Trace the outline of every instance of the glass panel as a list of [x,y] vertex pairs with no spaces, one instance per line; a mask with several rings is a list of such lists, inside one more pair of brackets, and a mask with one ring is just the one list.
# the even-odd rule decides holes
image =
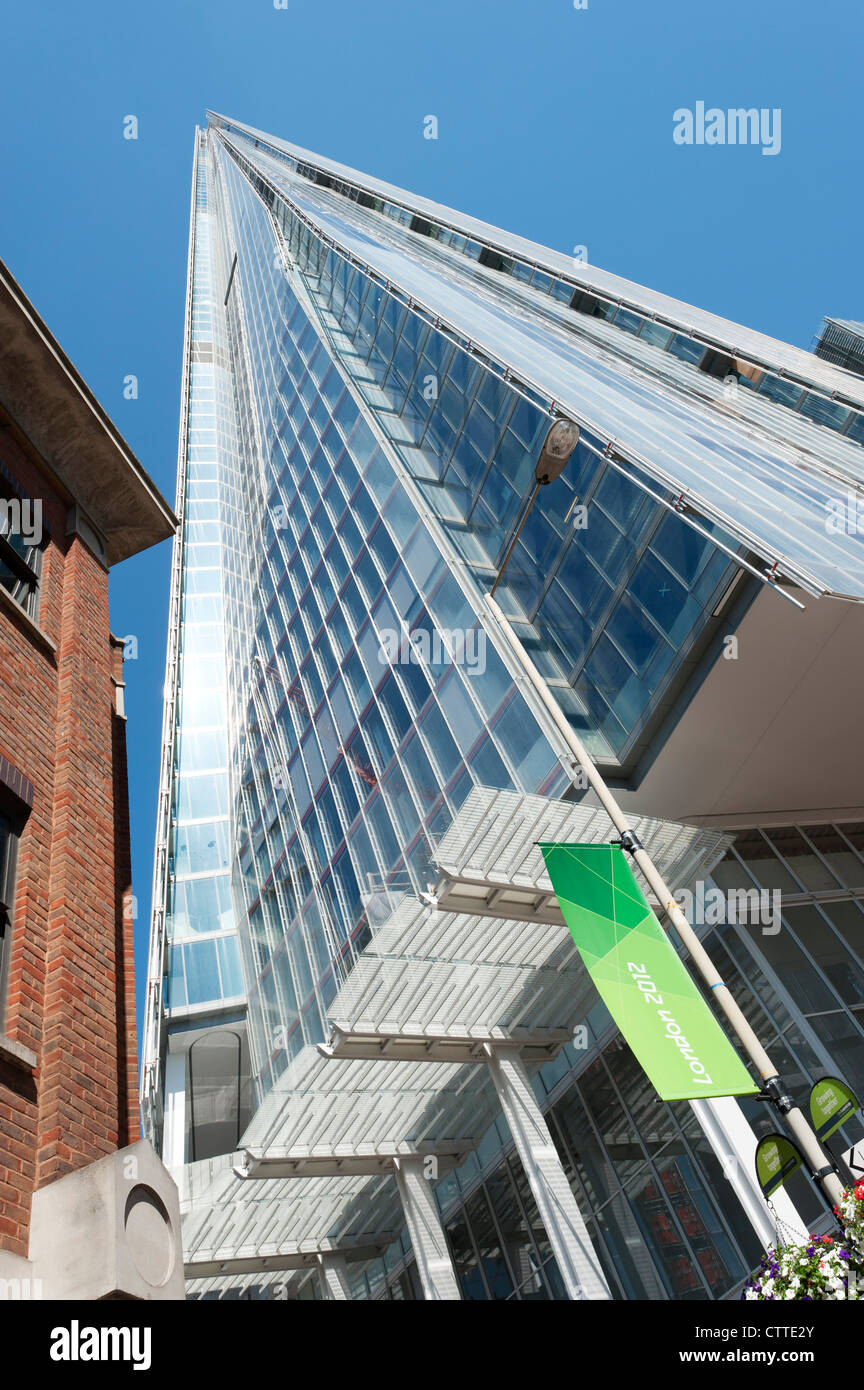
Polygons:
[[785,827],[766,830],[767,835],[779,854],[788,863],[789,867],[807,890],[814,891],[837,888],[840,884],[838,878],[818,858],[811,847],[795,827]]
[[460,1285],[463,1301],[487,1301],[488,1297],[478,1261],[464,1216],[460,1214],[446,1226],[446,1232],[456,1274]]
[[474,1237],[490,1298],[495,1301],[504,1300],[513,1292],[514,1285],[502,1253],[501,1246],[486,1196],[481,1187],[465,1203],[465,1211]]
[[[790,906],[783,914],[805,948],[809,951],[844,1003],[857,1004],[864,1002],[864,973],[830,927],[819,909],[814,906]],[[858,912],[858,921],[864,927],[864,915]],[[851,904],[839,904],[835,906],[850,908]],[[851,920],[847,913],[847,923]]]
[[[632,1183],[627,1190],[632,1210],[645,1244],[652,1256],[670,1297],[683,1300],[707,1298],[705,1287],[694,1264],[691,1252],[677,1223],[664,1193],[664,1183],[650,1171]],[[673,1197],[686,1199],[679,1176],[673,1168],[667,1170]]]
[[827,1049],[837,1069],[837,1073],[850,1084],[858,1097],[864,1097],[864,1033],[861,1026],[856,1024],[850,1015],[844,1012],[811,1016],[808,1021]]
[[[759,886],[771,890],[777,889],[783,892],[800,893],[801,886],[781,861],[769,841],[758,831],[744,833],[736,838],[735,849]],[[713,872],[712,876],[722,888],[748,886],[747,878],[731,853]]]
[[[748,1272],[722,1225],[708,1195],[703,1178],[683,1144],[679,1143],[656,1161],[660,1181],[685,1237],[692,1258],[697,1263],[713,1297],[720,1298]],[[716,1162],[713,1173],[718,1186],[723,1182]],[[759,1244],[756,1240],[749,1242],[751,1250],[759,1250]]]
[[216,946],[214,940],[205,940],[185,945],[183,949],[187,987],[187,1002],[191,1005],[206,1003],[221,997]]
[[760,934],[758,941],[759,948],[796,1004],[805,1012],[835,1008],[838,1002],[836,996],[804,956],[789,930],[782,930],[775,935]]
[[829,825],[804,827],[807,839],[827,862],[830,869],[843,884],[853,888],[864,889],[864,863],[851,847],[841,833],[843,827],[836,828]]

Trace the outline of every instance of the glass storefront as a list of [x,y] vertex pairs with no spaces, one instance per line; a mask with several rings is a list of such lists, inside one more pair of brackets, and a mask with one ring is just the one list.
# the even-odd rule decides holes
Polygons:
[[[534,1084],[565,1169],[597,1246],[614,1297],[622,1299],[694,1299],[734,1297],[761,1253],[759,1242],[691,1108],[685,1103],[661,1104],[598,999],[589,1019],[593,1046],[582,1054],[569,1045],[537,1074]],[[709,953],[782,1072],[794,1099],[806,1110],[810,1086],[821,1075],[838,1074],[864,1096],[864,1007],[845,1004],[851,970],[857,979],[864,955],[864,829],[864,824],[769,828],[744,832],[704,886],[706,899],[715,888],[781,890],[781,930],[764,920],[719,923],[702,932]],[[499,1120],[476,1155],[439,1184],[437,1196],[465,1299],[554,1298],[554,1257],[531,1230],[532,1199],[504,1123]],[[356,1296],[402,1298],[410,1249],[387,1279],[386,1263],[357,1275]],[[825,1225],[825,1207],[810,1183],[798,1173],[787,1186],[804,1222],[813,1228]],[[757,1134],[776,1129],[774,1113],[756,1099],[740,1102]],[[860,1138],[864,1128],[856,1116],[829,1143],[836,1156]],[[810,935],[811,955],[800,940],[802,910]],[[804,1013],[796,1004],[817,999],[825,1008]],[[517,1276],[530,1262],[534,1278],[523,1288]],[[841,963],[838,936],[846,942]]]

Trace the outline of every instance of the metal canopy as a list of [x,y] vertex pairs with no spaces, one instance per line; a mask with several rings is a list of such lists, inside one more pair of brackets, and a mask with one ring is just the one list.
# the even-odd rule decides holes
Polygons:
[[351,1262],[363,1262],[379,1257],[398,1235],[395,1231],[382,1233],[377,1241],[359,1240],[338,1243],[327,1241],[317,1244],[310,1242],[300,1244],[288,1242],[272,1253],[265,1253],[262,1249],[229,1246],[221,1251],[217,1250],[208,1257],[205,1251],[199,1251],[194,1260],[185,1264],[186,1279],[201,1279],[252,1274],[259,1275],[312,1268],[317,1266],[320,1255],[336,1254]]
[[278,1087],[271,1092],[245,1132],[241,1146],[255,1153],[334,1153],[372,1156],[401,1144],[415,1146],[479,1139],[490,1120],[476,1076],[457,1065],[448,1066],[433,1062],[328,1060],[313,1047],[306,1047],[281,1077]]
[[[606,811],[592,805],[550,801],[545,798],[479,787],[472,790],[435,851],[434,859],[440,875],[432,892],[439,908],[476,914],[489,909],[490,915],[564,925],[538,842],[611,842],[619,837]],[[689,826],[648,816],[633,816],[631,826],[668,881],[683,887],[695,877],[708,875],[730,847],[734,837],[720,831]]]
[[488,1030],[478,1029],[460,1036],[448,1032],[446,1036],[425,1031],[421,1034],[409,1033],[357,1026],[343,1028],[333,1025],[328,1044],[318,1044],[318,1052],[329,1059],[425,1060],[468,1064],[485,1061],[485,1045],[506,1042],[510,1045],[515,1044],[524,1062],[541,1064],[552,1059],[572,1036],[568,1029],[552,1029],[531,1031],[517,1027],[509,1030],[494,1028]]
[[[402,905],[386,930],[405,943],[404,953],[365,951],[331,1006],[330,1018],[343,1033],[372,1032],[431,1039],[507,1037],[516,1029],[527,1033],[572,1026],[585,1000],[582,965],[571,939],[559,928],[547,927],[544,941],[531,941],[518,962],[504,963],[487,957],[505,953],[512,935],[526,931],[524,924],[504,924],[496,919],[439,913],[414,900]],[[468,933],[473,928],[484,939],[485,958],[463,948],[458,959],[448,959],[444,954],[454,935],[454,927]]]
[[[229,1259],[278,1258],[285,1250],[320,1251],[348,1246],[377,1245],[401,1226],[401,1215],[393,1178],[349,1177],[275,1180],[270,1182],[243,1181],[233,1170],[234,1159],[230,1156],[188,1165],[181,1176],[184,1246],[187,1266],[195,1266],[198,1278],[205,1277],[201,1264],[226,1263]],[[262,1282],[263,1265],[242,1286]],[[222,1279],[236,1286],[238,1279],[233,1272]]]
[[459,1165],[475,1146],[475,1141],[470,1139],[446,1144],[418,1146],[406,1144],[385,1144],[374,1150],[365,1145],[365,1151],[349,1151],[345,1149],[304,1149],[271,1147],[264,1151],[244,1150],[235,1171],[244,1179],[270,1179],[333,1176],[374,1176],[393,1173],[399,1158],[418,1157],[434,1159],[436,1170],[443,1173]]

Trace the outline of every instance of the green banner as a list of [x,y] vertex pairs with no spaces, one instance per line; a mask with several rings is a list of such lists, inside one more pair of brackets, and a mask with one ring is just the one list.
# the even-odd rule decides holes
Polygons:
[[696,987],[637,884],[622,848],[606,843],[577,844],[541,843],[545,863],[566,923],[598,991],[633,1052],[664,1101],[755,1094],[758,1089]]
[[860,1107],[857,1098],[852,1090],[841,1079],[828,1076],[819,1080],[811,1088],[809,1104],[813,1126],[820,1141],[826,1139],[838,1129]]
[[770,1196],[804,1162],[803,1157],[795,1144],[783,1135],[773,1133],[763,1137],[756,1146],[755,1161],[757,1177],[765,1197]]

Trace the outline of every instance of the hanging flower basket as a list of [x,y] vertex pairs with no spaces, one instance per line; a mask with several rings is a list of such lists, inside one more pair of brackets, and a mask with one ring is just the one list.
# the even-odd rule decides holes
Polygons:
[[847,1235],[861,1253],[864,1254],[864,1180],[844,1190],[839,1206],[834,1209],[836,1214],[843,1223]]
[[846,1228],[843,1237],[811,1236],[798,1243],[781,1243],[768,1249],[758,1269],[747,1282],[741,1297],[745,1300],[793,1300],[808,1301],[861,1299],[864,1294],[864,1182],[845,1189],[835,1213]]
[[[859,1297],[852,1252],[845,1242],[833,1240],[830,1236],[819,1237],[811,1236],[806,1244],[770,1247],[754,1275],[747,1281],[741,1298],[747,1300],[797,1300],[806,1301],[855,1299]],[[849,1278],[850,1268],[854,1277]]]

